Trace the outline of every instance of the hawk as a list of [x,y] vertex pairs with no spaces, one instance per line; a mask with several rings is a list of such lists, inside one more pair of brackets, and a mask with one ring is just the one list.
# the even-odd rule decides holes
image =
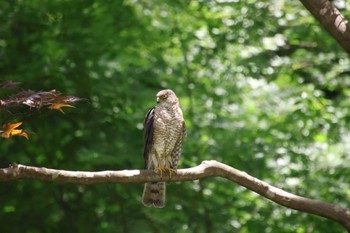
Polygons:
[[[186,128],[182,111],[179,105],[179,101],[175,93],[170,88],[157,93],[157,105],[148,111],[144,121],[144,156],[145,164],[147,169],[152,169],[156,172],[159,172],[161,177],[164,172],[168,172],[171,176],[171,172],[176,172],[178,161],[182,151],[182,143],[183,139],[186,135]],[[143,204],[148,207],[153,205],[158,208],[162,208],[165,206],[166,198],[166,182],[151,182],[145,184],[142,199]]]

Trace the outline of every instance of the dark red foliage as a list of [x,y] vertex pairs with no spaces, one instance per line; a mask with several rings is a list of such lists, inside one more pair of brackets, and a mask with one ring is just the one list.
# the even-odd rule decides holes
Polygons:
[[[0,99],[0,107],[3,108],[17,107],[25,105],[30,107],[40,109],[38,108],[47,107],[59,103],[63,104],[67,104],[75,102],[82,100],[83,99],[73,96],[64,96],[59,92],[55,90],[47,91],[41,91],[25,90],[11,96],[6,99]],[[10,88],[15,86],[18,84],[11,81],[8,81],[0,83],[0,88]]]
[[4,82],[0,82],[0,88],[6,89],[10,89],[18,87],[19,83],[20,84],[19,82],[7,81],[2,81]]

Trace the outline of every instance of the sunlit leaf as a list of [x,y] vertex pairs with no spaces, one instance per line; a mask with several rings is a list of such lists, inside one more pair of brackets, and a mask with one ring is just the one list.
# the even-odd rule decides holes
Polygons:
[[29,139],[28,137],[28,133],[21,129],[15,129],[18,127],[21,125],[22,125],[23,122],[20,122],[12,124],[9,123],[3,124],[3,130],[0,131],[1,133],[2,131],[1,137],[6,138],[10,138],[14,136],[22,136],[26,138],[27,140]]
[[49,106],[50,109],[54,109],[59,111],[64,114],[64,111],[60,108],[64,107],[68,107],[75,108],[75,106],[65,103],[54,103],[56,104],[51,104],[53,105]]

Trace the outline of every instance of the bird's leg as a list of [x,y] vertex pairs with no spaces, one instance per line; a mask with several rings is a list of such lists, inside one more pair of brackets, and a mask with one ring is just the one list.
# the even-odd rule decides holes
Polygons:
[[159,156],[156,156],[157,160],[157,165],[155,169],[154,168],[154,172],[159,173],[160,173],[160,177],[162,178],[163,174],[163,169],[165,172],[165,169],[163,168],[161,168],[161,161]]
[[165,171],[169,172],[169,175],[171,179],[172,173],[175,173],[176,175],[177,171],[175,167],[174,169],[174,167],[171,163],[171,161],[167,161],[167,163],[164,169]]
[[160,173],[160,177],[162,178],[163,169],[159,167],[158,167],[154,169],[154,172],[159,173]]

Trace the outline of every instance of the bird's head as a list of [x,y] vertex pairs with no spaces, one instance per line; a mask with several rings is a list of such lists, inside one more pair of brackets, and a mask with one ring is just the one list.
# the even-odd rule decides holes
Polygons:
[[167,105],[173,105],[178,103],[178,99],[176,95],[173,91],[169,89],[165,89],[158,92],[156,96],[157,98],[157,102],[158,104]]

